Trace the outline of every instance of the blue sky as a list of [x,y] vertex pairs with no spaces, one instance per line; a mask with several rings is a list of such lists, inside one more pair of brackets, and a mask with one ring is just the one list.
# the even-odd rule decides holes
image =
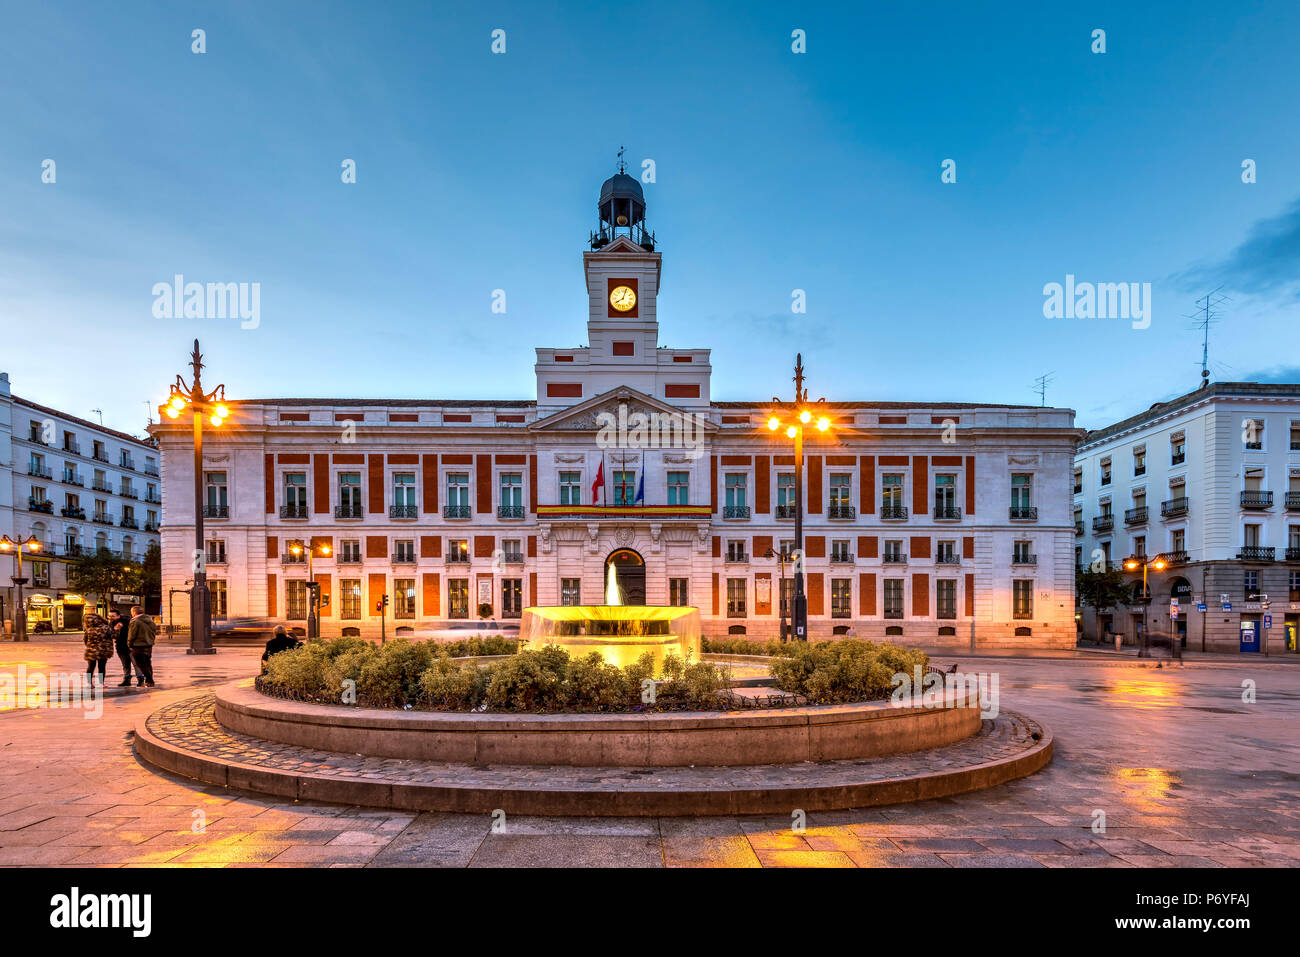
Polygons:
[[[20,395],[137,432],[197,337],[230,396],[532,397],[533,346],[573,346],[585,340],[586,299],[580,264],[600,188],[623,144],[635,170],[652,157],[658,176],[644,188],[665,264],[660,305],[661,343],[713,349],[715,399],[762,398],[787,391],[794,352],[803,350],[813,394],[836,398],[1036,403],[1033,378],[1052,371],[1048,403],[1076,408],[1081,426],[1097,427],[1197,386],[1201,339],[1185,316],[1211,287],[1231,297],[1210,340],[1213,378],[1300,381],[1296,316],[1300,273],[1300,57],[1300,4],[1180,2],[1175,3],[640,4],[71,3],[8,5],[0,38],[0,362]],[[243,331],[236,320],[154,318],[152,287],[180,272],[189,280],[261,283],[260,327]],[[1151,327],[1135,330],[1128,321],[1043,318],[1044,284],[1078,281],[1152,283]],[[791,290],[806,290],[808,313],[791,314]],[[357,183],[340,183],[343,159],[357,161]],[[506,290],[507,314],[491,313],[492,290]],[[791,52],[791,30],[806,30],[807,53]],[[207,53],[191,53],[192,29],[205,29]],[[506,30],[506,54],[489,51],[494,28]],[[1106,53],[1090,52],[1095,28],[1106,30]],[[1245,158],[1257,163],[1257,183],[1240,181]],[[56,183],[40,182],[44,159],[56,161]],[[952,158],[958,182],[941,183],[941,163]]]

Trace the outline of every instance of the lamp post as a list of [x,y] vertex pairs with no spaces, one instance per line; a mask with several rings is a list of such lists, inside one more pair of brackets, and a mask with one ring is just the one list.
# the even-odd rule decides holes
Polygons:
[[[1157,555],[1149,560],[1144,556],[1134,556],[1124,559],[1123,566],[1127,571],[1136,571],[1139,566],[1142,570],[1142,578],[1144,609],[1149,609],[1150,603],[1150,595],[1148,585],[1148,569],[1163,571],[1167,566],[1167,562],[1162,555]],[[1143,627],[1138,657],[1147,657],[1148,639],[1148,614],[1144,610],[1143,617]]]
[[22,566],[23,549],[35,554],[41,550],[42,544],[34,535],[23,541],[13,541],[6,535],[0,538],[0,550],[5,552],[14,551],[17,557],[17,574],[10,579],[16,587],[16,598],[13,610],[13,642],[28,641],[26,630],[26,615],[23,600],[23,586],[27,580],[23,575]]
[[318,613],[319,587],[314,578],[313,571],[313,556],[318,553],[323,557],[331,556],[332,550],[329,545],[322,543],[305,546],[300,542],[294,542],[288,547],[292,555],[299,556],[306,553],[308,567],[307,584],[309,592],[309,610],[307,622],[307,638],[310,642],[318,637]]
[[777,558],[780,564],[780,591],[778,595],[778,605],[781,623],[780,641],[785,642],[788,637],[788,630],[786,618],[786,610],[784,606],[784,593],[785,567],[788,556],[782,551],[777,551],[769,547],[763,557],[770,559]]
[[202,357],[195,338],[191,357],[192,385],[187,384],[179,374],[171,386],[168,401],[161,411],[170,419],[177,419],[187,406],[191,407],[193,422],[195,550],[194,575],[191,593],[191,642],[187,654],[215,654],[211,639],[210,598],[206,581],[204,525],[202,450],[203,422],[205,415],[213,427],[220,427],[230,412],[225,404],[224,383],[208,394],[204,392],[201,382]]
[[778,412],[787,405],[774,396],[773,403],[776,408],[766,424],[773,434],[783,429],[785,436],[793,441],[795,464],[795,525],[794,592],[792,614],[794,638],[807,641],[807,604],[804,590],[802,517],[803,455],[804,426],[814,424],[817,431],[825,433],[830,429],[830,419],[826,413],[824,397],[810,405],[804,381],[801,353],[796,358],[794,381],[795,385],[795,398],[789,409],[791,416],[789,421],[783,421]]

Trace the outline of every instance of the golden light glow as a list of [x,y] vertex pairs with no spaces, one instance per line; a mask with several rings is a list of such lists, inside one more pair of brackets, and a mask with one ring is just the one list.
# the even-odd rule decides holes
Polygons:
[[223,404],[219,404],[216,408],[216,414],[222,418],[225,418],[229,416],[229,409]]
[[798,418],[801,423],[808,424],[812,418],[812,413],[805,409],[800,411]]
[[701,629],[698,609],[692,607],[628,606],[591,606],[532,607],[524,609],[520,625],[521,647],[537,648],[549,645],[561,647],[574,656],[598,652],[606,662],[621,667],[633,664],[647,651],[654,656],[658,674],[665,654],[672,653],[686,660],[699,661],[701,648]]
[[186,399],[178,394],[172,396],[169,403],[170,407],[178,412],[184,409],[186,405]]
[[216,414],[211,415],[209,420],[211,424],[215,427],[221,426],[223,421],[222,417]]
[[786,433],[787,437],[792,439],[796,436],[798,431],[795,426],[791,426],[787,428]]
[[1124,565],[1125,569],[1130,571],[1135,570],[1139,567],[1139,563],[1135,560],[1129,559],[1124,561]]
[[290,552],[295,555],[300,555],[303,551],[302,545],[298,543],[294,543],[289,546]]
[[768,428],[772,431],[778,430],[780,426],[780,420],[776,417],[772,417],[767,421]]
[[1165,561],[1158,559],[1152,563],[1152,567],[1158,570],[1163,570],[1166,566]]
[[172,419],[175,419],[179,417],[178,411],[170,405],[167,405],[165,411],[167,416]]
[[827,431],[830,425],[829,419],[825,417],[822,417],[817,420],[816,426],[818,430],[823,432]]
[[327,545],[321,545],[320,548],[321,554],[328,557],[331,553],[331,547]]

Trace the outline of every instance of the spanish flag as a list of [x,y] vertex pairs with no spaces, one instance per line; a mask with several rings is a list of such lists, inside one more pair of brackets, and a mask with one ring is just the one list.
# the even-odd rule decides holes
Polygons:
[[603,458],[598,468],[598,472],[592,486],[592,505],[596,504],[598,500],[598,490],[605,486],[605,481],[603,463]]

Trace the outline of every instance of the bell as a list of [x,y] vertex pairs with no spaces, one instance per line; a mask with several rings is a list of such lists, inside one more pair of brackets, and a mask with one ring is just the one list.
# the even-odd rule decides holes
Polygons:
[[626,226],[628,223],[628,217],[624,214],[619,214],[616,219],[616,224],[620,226]]

